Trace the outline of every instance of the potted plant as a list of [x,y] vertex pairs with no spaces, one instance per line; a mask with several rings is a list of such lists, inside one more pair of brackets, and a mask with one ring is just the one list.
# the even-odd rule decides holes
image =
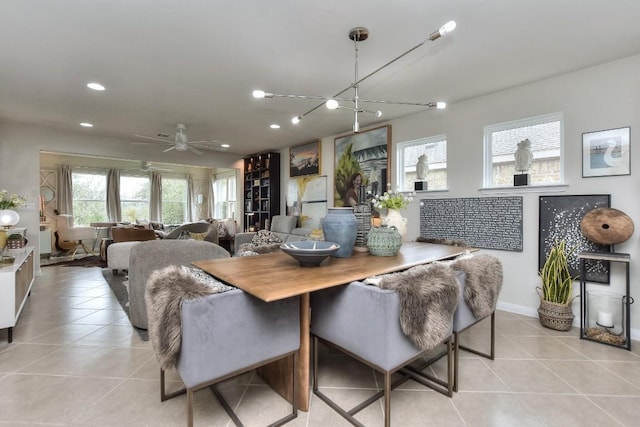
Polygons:
[[541,299],[540,306],[538,310],[540,321],[543,326],[556,330],[565,331],[571,328],[574,317],[571,306],[572,301],[577,297],[572,295],[573,283],[577,276],[572,276],[569,270],[568,261],[568,257],[572,250],[567,254],[565,240],[559,240],[552,247],[542,268],[539,273],[543,287],[537,287],[538,293]]

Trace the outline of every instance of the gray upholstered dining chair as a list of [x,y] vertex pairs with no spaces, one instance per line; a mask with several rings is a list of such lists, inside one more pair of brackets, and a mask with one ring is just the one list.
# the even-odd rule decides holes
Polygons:
[[[503,280],[503,272],[502,265],[499,259],[487,254],[472,255],[468,254],[452,262],[451,267],[456,271],[461,290],[457,308],[454,314],[453,324],[454,340],[454,370],[453,391],[458,392],[460,350],[464,350],[480,356],[495,360],[495,314],[497,303]],[[489,348],[488,352],[469,347],[461,344],[460,334],[485,319],[490,317]]]
[[[227,286],[194,268],[189,272],[181,266],[170,266],[152,273],[145,292],[149,322],[149,336],[160,365],[161,401],[187,393],[187,426],[192,427],[194,419],[193,399],[196,391],[209,387],[237,426],[243,425],[215,385],[221,382],[256,368],[286,357],[293,356],[292,377],[292,411],[270,425],[279,426],[297,417],[297,394],[296,359],[300,344],[300,305],[298,297],[266,303],[238,289]],[[174,367],[184,383],[184,388],[167,394],[165,386],[165,370]]]
[[[452,396],[453,364],[452,333],[453,327],[453,316],[458,301],[459,287],[453,270],[444,264],[435,263],[411,268],[403,272],[384,275],[365,282],[353,282],[344,286],[311,293],[311,333],[313,340],[313,392],[332,408],[354,425],[362,425],[353,415],[384,396],[385,426],[390,426],[391,390],[410,378],[448,396]],[[321,341],[340,350],[384,375],[384,389],[352,409],[345,410],[319,390],[319,366],[318,345]],[[425,361],[424,356],[441,345],[445,344],[447,360],[447,382],[423,371],[432,360]],[[392,384],[391,375],[399,371],[404,375]],[[416,283],[419,290],[418,295],[411,290]],[[419,367],[412,366],[413,361],[419,363]],[[376,287],[366,283],[377,283]]]
[[129,305],[130,317],[132,325],[138,328],[147,329],[148,325],[146,307],[144,295],[147,281],[153,272],[170,265],[191,265],[192,261],[230,257],[229,253],[221,247],[211,242],[195,240],[169,239],[144,241],[135,245],[130,249],[129,264]]

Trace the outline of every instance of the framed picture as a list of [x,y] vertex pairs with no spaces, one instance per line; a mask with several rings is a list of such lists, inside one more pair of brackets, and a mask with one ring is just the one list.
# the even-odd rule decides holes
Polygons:
[[583,172],[583,177],[594,177],[624,175],[630,175],[630,127],[614,129],[593,132],[583,133],[582,138]]
[[[610,194],[596,195],[544,196],[539,197],[539,262],[538,269],[540,270],[544,264],[548,253],[557,240],[565,239],[567,249],[570,253],[568,259],[571,276],[578,276],[580,271],[580,264],[578,258],[579,252],[589,252],[610,253],[610,246],[597,244],[586,239],[582,233],[580,227],[581,221],[586,213],[596,208],[610,207]],[[586,263],[586,281],[609,284],[609,262],[589,260]]]
[[321,143],[319,139],[289,148],[289,173],[291,178],[295,177],[313,175],[319,175],[321,171]]
[[304,228],[321,228],[321,223],[322,219],[327,213],[327,175],[320,176],[312,176],[293,178],[288,181],[287,198],[286,196],[287,215],[299,216],[299,222],[298,226]]
[[345,206],[351,206],[367,196],[367,192],[371,195],[382,194],[386,189],[389,181],[391,142],[391,125],[376,128],[335,138],[334,177],[334,206],[338,207]]

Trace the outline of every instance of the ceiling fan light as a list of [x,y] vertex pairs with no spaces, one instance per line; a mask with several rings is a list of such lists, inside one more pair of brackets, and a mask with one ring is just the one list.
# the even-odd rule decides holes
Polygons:
[[280,129],[280,125],[278,124],[274,124],[276,123],[270,125],[271,130],[272,129]]
[[102,85],[96,82],[91,82],[87,84],[87,87],[93,90],[99,91],[103,91],[106,90],[105,86]]
[[296,116],[294,117],[293,117],[291,121],[293,124],[297,124],[302,120],[302,116]]
[[80,126],[88,128],[90,128],[94,126],[92,123],[86,122],[82,122],[81,121]]
[[440,101],[438,102],[436,102],[436,108],[439,109],[445,109],[447,105],[446,102]]
[[333,99],[328,99],[325,104],[326,108],[330,110],[334,110],[339,108],[339,103],[337,100]]
[[220,147],[224,148],[228,148],[231,146],[228,144],[224,143],[220,145],[222,146]]
[[375,112],[375,116],[379,118],[380,117],[382,116],[382,111],[379,110]]

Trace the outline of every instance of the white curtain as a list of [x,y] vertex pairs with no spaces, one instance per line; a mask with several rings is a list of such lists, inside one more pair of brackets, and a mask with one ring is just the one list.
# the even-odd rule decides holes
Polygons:
[[162,221],[162,190],[161,173],[154,171],[150,171],[150,193],[149,216],[150,221]]
[[215,199],[214,197],[215,193],[214,189],[215,183],[215,175],[210,175],[209,179],[208,192],[208,201],[207,205],[208,215],[209,218],[214,218],[215,216]]
[[70,165],[60,165],[58,176],[58,210],[60,214],[73,214],[73,202],[72,179],[72,171]]
[[114,222],[120,222],[121,220],[120,186],[120,171],[116,169],[110,169],[107,174],[107,195],[106,204],[109,221]]
[[193,222],[198,221],[197,214],[198,210],[196,206],[194,206],[196,198],[194,184],[192,175],[188,173],[187,178],[187,220]]

